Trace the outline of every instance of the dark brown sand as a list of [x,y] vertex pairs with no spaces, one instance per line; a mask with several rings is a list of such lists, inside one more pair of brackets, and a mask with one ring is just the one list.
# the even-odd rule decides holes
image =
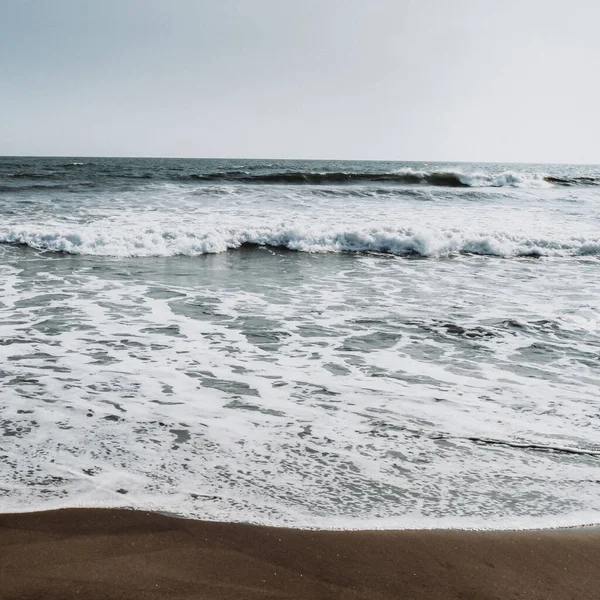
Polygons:
[[454,531],[324,532],[282,529],[177,519],[151,513],[117,510],[71,509],[27,514],[0,515],[0,598],[38,599],[196,598],[201,599],[405,599],[449,600],[456,599],[595,599],[600,599],[600,530],[584,529],[533,532],[460,532]]

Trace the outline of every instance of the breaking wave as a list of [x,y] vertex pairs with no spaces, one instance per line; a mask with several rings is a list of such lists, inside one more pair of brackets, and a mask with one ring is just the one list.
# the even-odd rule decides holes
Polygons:
[[600,256],[600,238],[537,239],[532,237],[510,235],[499,232],[468,232],[456,229],[423,230],[382,228],[351,229],[347,228],[331,229],[282,225],[273,227],[215,228],[205,231],[197,231],[190,229],[127,228],[109,230],[91,227],[72,231],[64,230],[46,231],[36,227],[29,227],[0,230],[0,244],[23,246],[41,251],[85,255],[125,257],[143,257],[196,256],[219,253],[251,246],[279,248],[310,253],[347,252],[367,252],[430,258],[450,257],[462,254],[506,257],[581,256]]
[[[278,169],[258,170],[242,167],[230,170],[221,170],[195,173],[191,172],[174,172],[128,169],[122,170],[111,168],[97,170],[94,174],[95,178],[165,181],[181,183],[214,183],[267,185],[271,184],[288,185],[316,185],[375,184],[396,185],[400,186],[423,185],[438,187],[469,188],[496,187],[525,187],[534,188],[560,186],[600,186],[600,176],[562,177],[544,173],[507,171],[497,173],[475,172],[464,172],[460,170],[418,170],[409,167],[387,172],[367,171],[325,171]],[[19,171],[3,176],[9,179],[28,180],[49,180],[72,179],[72,167],[83,167],[87,163],[71,163],[62,171]]]
[[[406,168],[398,171],[381,173],[369,172],[332,172],[286,171],[261,174],[238,170],[211,173],[187,175],[181,178],[193,181],[216,182],[233,182],[253,184],[273,184],[336,185],[358,183],[371,183],[405,185],[427,185],[441,187],[542,187],[554,184],[561,185],[575,185],[577,180],[565,180],[536,173],[520,173],[508,171],[497,174],[475,173],[463,173],[459,171],[423,171]],[[588,186],[596,182],[592,178],[585,178]]]

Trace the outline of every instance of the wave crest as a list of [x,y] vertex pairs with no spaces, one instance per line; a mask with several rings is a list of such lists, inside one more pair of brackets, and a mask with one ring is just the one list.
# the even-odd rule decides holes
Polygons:
[[[378,172],[374,170],[320,171],[299,168],[295,170],[291,168],[262,167],[254,169],[249,166],[241,166],[228,170],[220,170],[196,173],[183,170],[175,171],[150,171],[147,167],[126,169],[104,168],[94,171],[93,178],[140,181],[149,180],[156,182],[244,184],[267,185],[271,184],[288,185],[310,185],[383,184],[390,186],[408,186],[421,185],[456,188],[511,187],[600,186],[600,177],[591,176],[569,177],[537,172],[504,171],[495,173],[480,171],[465,172],[457,168],[441,170],[406,167],[393,171]],[[31,171],[21,170],[3,175],[10,180],[73,180],[73,169],[79,169],[89,164],[73,162],[63,166],[63,170],[51,170]]]
[[569,238],[565,240],[539,239],[510,235],[499,232],[466,232],[454,229],[423,230],[380,228],[348,229],[329,229],[282,225],[278,227],[258,227],[242,229],[215,228],[205,231],[183,229],[131,228],[108,231],[95,228],[85,228],[79,231],[45,231],[39,228],[27,227],[0,231],[0,244],[25,246],[42,251],[86,255],[123,257],[194,256],[226,252],[248,246],[272,247],[311,253],[344,252],[367,252],[436,258],[465,254],[506,257],[543,256],[600,256],[600,239]]
[[253,184],[330,185],[361,183],[408,185],[427,185],[441,187],[542,187],[562,183],[562,180],[537,173],[520,173],[508,171],[497,174],[488,174],[480,172],[468,173],[457,171],[424,171],[406,168],[393,172],[376,173],[372,172],[344,172],[283,171],[260,174],[247,171],[237,170],[200,174],[183,175],[182,180],[208,182],[229,182]]

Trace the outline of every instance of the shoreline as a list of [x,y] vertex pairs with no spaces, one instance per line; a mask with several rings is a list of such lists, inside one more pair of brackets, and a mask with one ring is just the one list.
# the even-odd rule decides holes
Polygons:
[[[409,524],[397,522],[397,517],[347,521],[340,523],[336,516],[320,521],[289,522],[285,520],[257,520],[203,517],[192,514],[181,513],[151,505],[131,505],[115,503],[61,503],[50,502],[39,506],[28,506],[15,510],[15,508],[0,509],[0,517],[50,513],[61,511],[107,511],[145,513],[178,520],[226,525],[239,525],[278,530],[339,533],[348,532],[429,532],[433,531],[462,533],[497,533],[544,532],[600,529],[600,513],[596,519],[577,521],[559,516],[551,523],[546,519],[541,520],[531,516],[525,525],[522,521],[512,527],[501,521],[499,526],[487,526],[480,522],[469,521],[464,526],[460,526],[455,519],[437,518],[434,522],[424,517],[425,525],[415,526],[416,520],[412,520]],[[333,525],[325,526],[324,520],[334,521]]]
[[303,599],[337,598],[360,599],[499,599],[521,597],[549,600],[597,598],[600,587],[600,530],[597,526],[523,531],[402,530],[353,530],[339,531],[307,530],[194,520],[157,513],[125,509],[70,508],[45,511],[0,514],[0,598],[191,598],[232,599],[276,598]]

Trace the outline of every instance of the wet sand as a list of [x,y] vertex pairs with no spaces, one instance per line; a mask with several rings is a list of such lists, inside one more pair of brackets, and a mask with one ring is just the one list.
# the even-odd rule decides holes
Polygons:
[[95,509],[68,509],[44,512],[0,515],[0,598],[39,599],[91,598],[96,599],[140,598],[209,599],[373,599],[444,600],[539,599],[600,599],[600,532],[597,528],[524,532],[390,531],[330,532],[281,529],[238,524],[185,520],[139,511]]

